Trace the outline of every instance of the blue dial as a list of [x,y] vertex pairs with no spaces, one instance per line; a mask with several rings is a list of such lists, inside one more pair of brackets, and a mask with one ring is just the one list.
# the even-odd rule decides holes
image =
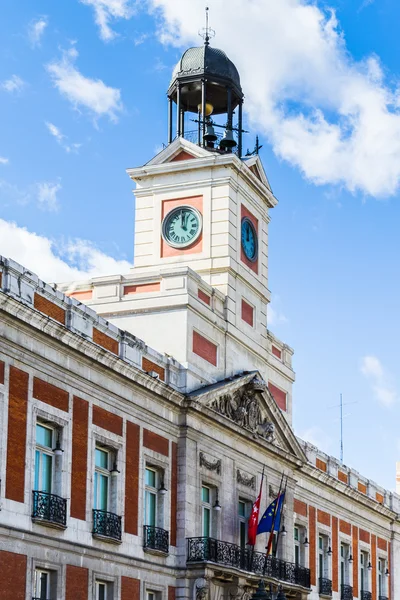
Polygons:
[[192,245],[201,234],[202,224],[201,214],[194,208],[190,206],[180,206],[171,210],[164,219],[162,226],[162,233],[163,237],[168,244],[175,248],[183,248]]
[[241,240],[242,246],[244,253],[248,260],[253,262],[257,259],[258,251],[258,245],[257,234],[254,225],[248,217],[244,217],[242,220],[241,229]]

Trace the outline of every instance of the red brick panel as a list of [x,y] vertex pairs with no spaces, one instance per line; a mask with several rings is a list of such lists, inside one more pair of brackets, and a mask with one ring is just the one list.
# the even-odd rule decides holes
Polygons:
[[145,357],[142,357],[142,369],[147,372],[151,372],[152,371],[156,372],[159,376],[160,380],[165,381],[165,369],[156,363],[150,360]]
[[143,445],[147,448],[164,455],[169,457],[169,440],[157,434],[146,429],[144,429],[143,434]]
[[331,518],[330,514],[326,512],[319,509],[318,508],[317,514],[317,518],[318,522],[327,526],[330,526],[331,524]]
[[377,540],[377,547],[381,550],[387,552],[387,541],[383,539],[378,537]]
[[272,347],[272,354],[275,356],[280,359],[282,358],[282,354],[281,350],[276,347],[273,344]]
[[195,157],[187,152],[185,151],[180,151],[176,156],[172,158],[170,162],[175,162],[185,160],[194,159]]
[[317,552],[316,543],[316,510],[314,506],[309,506],[309,560],[309,564],[311,579],[311,585],[316,586],[316,550]]
[[337,592],[339,588],[339,556],[338,533],[338,518],[333,516],[332,519],[332,588],[334,592]]
[[176,600],[176,588],[173,586],[168,586],[168,600]]
[[376,493],[376,501],[382,504],[384,503],[384,497],[381,493],[377,492]]
[[139,464],[140,442],[140,427],[132,422],[127,421],[126,442],[126,463],[125,486],[125,532],[135,535],[138,535],[138,507],[139,485]]
[[370,536],[369,532],[365,531],[366,530],[359,529],[359,539],[365,543],[369,544],[370,542]]
[[359,548],[358,536],[359,532],[357,527],[353,526],[352,545],[353,567],[353,596],[358,598],[359,586],[358,578],[359,556],[359,551],[358,546]]
[[33,386],[33,394],[34,398],[61,410],[68,412],[69,408],[69,394],[68,392],[40,379],[34,377]]
[[88,439],[88,411],[89,407],[88,402],[75,396],[73,399],[73,417],[72,440],[72,462],[71,485],[71,494],[70,511],[71,517],[83,520],[86,520],[86,487],[87,465]]
[[13,553],[12,552],[0,551],[0,594],[1,600],[25,600],[26,596],[26,576],[27,558],[25,555]]
[[80,301],[83,300],[87,300],[92,299],[93,294],[93,290],[82,290],[80,291],[76,291],[68,293],[66,295],[71,297]]
[[327,463],[324,461],[318,458],[316,458],[316,467],[321,470],[325,472],[327,472]]
[[372,578],[372,600],[377,600],[377,542],[376,535],[371,534],[371,548]]
[[202,290],[200,289],[198,289],[198,298],[208,305],[210,306],[211,302],[211,297]]
[[121,576],[121,600],[140,600],[140,580],[124,576]]
[[123,419],[119,416],[112,413],[98,406],[93,405],[92,423],[106,430],[116,434],[122,437],[123,427]]
[[340,532],[350,536],[352,531],[352,529],[351,524],[345,521],[341,520],[340,519],[339,526]]
[[105,349],[117,355],[119,354],[119,346],[118,341],[104,333],[93,327],[93,342],[99,345]]
[[[161,236],[161,257],[164,258],[176,256],[188,255],[202,252],[203,248],[202,241],[203,243],[203,231],[195,242],[185,248],[172,248]],[[185,206],[190,206],[198,210],[203,215],[203,196],[193,196],[193,197],[165,200],[162,203],[162,219],[172,210],[177,207],[187,205]]]
[[140,293],[146,293],[160,291],[160,282],[155,282],[153,283],[124,286],[124,292],[123,290],[124,295],[130,295]]
[[338,471],[338,480],[346,484],[348,483],[348,475],[345,473],[341,471]]
[[66,600],[88,600],[88,583],[89,579],[88,574],[88,569],[81,567],[66,564]]
[[0,289],[2,286],[2,272],[0,272]]
[[294,512],[305,517],[307,517],[307,504],[295,498],[294,501]]
[[[250,220],[254,227],[258,238],[258,220],[242,203],[241,208],[241,222],[246,216]],[[246,257],[243,248],[241,244],[241,261],[249,267],[253,271],[258,274],[258,257],[255,261],[251,261]],[[259,247],[259,253],[260,251],[260,242],[258,239]]]
[[195,331],[193,331],[193,352],[211,364],[215,366],[217,365],[217,346],[201,335]]
[[268,388],[275,400],[278,406],[281,410],[286,411],[287,409],[287,396],[285,392],[270,382],[268,382]]
[[65,326],[65,310],[59,306],[40,295],[36,293],[34,295],[34,308],[52,318]]
[[0,384],[4,384],[5,378],[5,363],[2,361],[0,361]]
[[367,486],[363,484],[360,482],[358,482],[358,491],[359,491],[364,494],[367,494]]
[[172,459],[171,464],[171,522],[170,543],[172,546],[176,546],[177,528],[177,493],[178,489],[177,472],[177,443],[173,442],[172,441],[171,448]]
[[8,422],[7,454],[6,477],[6,498],[20,502],[24,502],[25,470],[26,439],[27,433],[27,415],[29,374],[12,366],[10,368],[9,391]]
[[241,309],[241,316],[242,320],[252,327],[254,326],[254,311],[253,307],[249,304],[243,299],[242,298]]

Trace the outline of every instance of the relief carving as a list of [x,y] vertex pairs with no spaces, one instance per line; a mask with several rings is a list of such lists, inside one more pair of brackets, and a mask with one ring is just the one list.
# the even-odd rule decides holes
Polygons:
[[194,583],[193,596],[193,600],[207,600],[208,598],[209,586],[207,580],[203,578],[197,578]]
[[221,459],[218,459],[213,462],[209,461],[206,457],[206,455],[202,452],[200,452],[199,456],[200,462],[200,466],[205,468],[211,471],[215,471],[219,476],[221,472]]
[[255,476],[250,476],[243,473],[238,469],[237,470],[237,481],[238,483],[250,488],[254,490],[256,485],[256,480]]

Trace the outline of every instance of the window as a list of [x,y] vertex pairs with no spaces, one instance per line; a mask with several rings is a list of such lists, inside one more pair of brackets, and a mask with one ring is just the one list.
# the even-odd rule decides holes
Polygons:
[[34,573],[34,600],[51,600],[56,598],[56,572],[37,568]]
[[147,590],[146,593],[146,600],[161,600],[161,593],[159,592]]
[[305,566],[305,556],[304,545],[303,543],[306,537],[305,528],[299,525],[295,525],[294,530],[294,561],[297,566]]
[[40,423],[36,423],[36,442],[35,459],[34,482],[34,489],[41,492],[52,493],[53,473],[53,446],[54,430],[51,428]]
[[247,539],[247,530],[248,508],[248,503],[242,500],[239,500],[238,505],[239,529],[239,544],[242,549],[246,549]]
[[110,482],[110,467],[111,461],[110,452],[104,448],[96,447],[95,452],[95,463],[94,486],[94,509],[107,511],[109,506]]
[[386,569],[386,559],[382,558],[378,558],[378,592],[379,597],[381,596],[385,596],[386,594],[386,575],[385,577]]
[[340,577],[341,585],[347,585],[349,582],[349,561],[348,563],[350,553],[348,544],[341,544],[340,549]]
[[109,582],[100,581],[96,581],[96,600],[112,600],[113,592],[113,584]]
[[202,537],[211,537],[211,514],[212,516],[211,507],[211,489],[203,484],[201,492],[202,510]]
[[368,583],[368,570],[369,556],[368,552],[361,551],[360,554],[360,588],[361,592],[368,591],[369,586]]
[[144,522],[145,525],[153,527],[157,526],[158,508],[158,472],[154,469],[146,466],[145,473],[145,499]]
[[323,535],[319,535],[318,542],[319,546],[318,551],[319,552],[318,557],[318,563],[319,577],[322,578],[328,579],[329,577],[328,553],[328,546],[329,542],[327,536]]

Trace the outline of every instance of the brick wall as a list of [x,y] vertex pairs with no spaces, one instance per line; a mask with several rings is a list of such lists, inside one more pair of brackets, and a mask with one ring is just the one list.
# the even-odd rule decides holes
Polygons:
[[316,510],[314,506],[309,506],[309,544],[310,542],[309,551],[309,564],[311,575],[311,585],[316,585]]
[[124,576],[121,576],[121,600],[140,600],[140,580]]
[[383,539],[378,537],[377,540],[377,547],[381,550],[386,552],[387,550],[387,541]]
[[5,363],[2,361],[0,361],[0,384],[4,384],[5,378]]
[[351,535],[352,529],[351,524],[345,521],[341,520],[340,519],[339,526],[340,532],[341,532],[347,535]]
[[105,349],[117,355],[119,354],[119,345],[118,341],[104,333],[93,327],[93,342],[99,345]]
[[106,430],[116,434],[122,437],[123,429],[123,419],[119,416],[104,409],[98,406],[93,405],[92,419],[92,423]]
[[135,535],[138,535],[138,507],[139,485],[139,463],[140,441],[140,427],[132,422],[127,421],[126,440],[126,463],[125,486],[125,532]]
[[217,365],[217,346],[194,330],[193,335],[192,350],[194,354],[196,354],[211,364],[215,366]]
[[88,600],[88,569],[71,565],[66,565],[66,593],[65,600]]
[[178,443],[172,442],[171,447],[171,520],[170,543],[172,546],[176,546],[177,524],[177,495],[178,489],[177,466],[177,453],[178,449],[177,444]]
[[211,297],[202,290],[200,289],[198,289],[198,298],[208,305],[210,306],[211,302]]
[[243,299],[242,298],[241,309],[241,317],[243,321],[244,321],[252,327],[253,327],[254,323],[254,311],[253,307],[249,304]]
[[29,374],[12,366],[10,367],[9,390],[8,423],[7,454],[6,479],[6,498],[20,502],[24,502],[25,472],[26,441],[27,433],[27,414]]
[[33,387],[33,397],[58,409],[68,412],[69,408],[69,393],[49,383],[35,377],[34,376]]
[[339,557],[338,534],[338,518],[332,515],[332,588],[334,592],[337,592],[339,588],[339,580],[338,582],[339,574]]
[[146,429],[143,429],[143,445],[147,448],[164,455],[165,456],[169,456],[169,440],[157,434]]
[[25,555],[13,553],[12,552],[0,551],[0,596],[1,600],[25,600],[26,596],[26,576],[27,558]]
[[152,361],[145,357],[142,357],[142,369],[147,372],[149,372],[153,371],[157,373],[162,381],[165,381],[165,369],[156,363]]
[[352,541],[353,570],[353,594],[357,599],[358,595],[358,580],[359,558],[359,552],[358,548],[359,544],[359,533],[357,527],[353,526]]
[[365,543],[369,544],[370,542],[370,533],[362,529],[359,529],[359,539]]
[[75,396],[73,399],[73,417],[72,440],[72,462],[71,485],[71,493],[70,512],[71,516],[82,520],[86,520],[86,487],[87,465],[88,439],[88,411],[89,407],[88,402]]
[[327,472],[327,463],[324,461],[318,458],[316,458],[316,467],[322,471]]
[[307,504],[295,498],[294,501],[294,512],[305,517],[307,517]]
[[124,286],[124,292],[123,290],[124,295],[130,295],[139,293],[146,293],[160,291],[160,282],[156,282],[152,283],[135,285],[130,285]]
[[327,526],[330,526],[331,524],[331,518],[330,514],[326,512],[319,509],[318,508],[317,514],[317,518],[318,522]]
[[59,306],[42,296],[36,293],[34,295],[34,308],[52,318],[65,326],[65,310]]
[[348,475],[345,473],[339,470],[338,473],[338,479],[344,483],[348,484]]
[[268,388],[272,395],[279,408],[284,411],[288,410],[287,409],[287,400],[286,393],[270,382],[268,382]]
[[176,598],[176,588],[173,586],[168,586],[168,600],[175,600]]

